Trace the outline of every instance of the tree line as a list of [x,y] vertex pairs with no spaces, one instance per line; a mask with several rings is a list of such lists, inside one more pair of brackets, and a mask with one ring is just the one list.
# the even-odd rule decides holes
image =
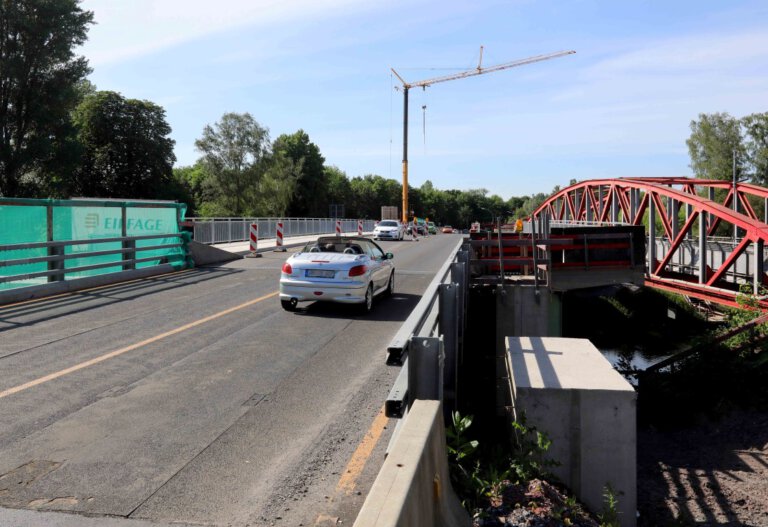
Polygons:
[[[401,182],[374,174],[350,177],[339,167],[327,165],[319,148],[304,130],[270,139],[269,130],[248,113],[226,113],[215,123],[205,126],[195,146],[200,158],[191,166],[176,167],[171,128],[162,107],[150,101],[128,98],[117,92],[99,90],[86,79],[91,72],[87,59],[74,53],[87,39],[94,13],[81,9],[79,0],[0,0],[0,196],[47,198],[94,197],[133,199],[172,199],[188,203],[189,213],[200,216],[294,216],[327,217],[341,205],[345,217],[377,219],[382,205],[401,205]],[[734,166],[739,179],[768,185],[768,113],[756,113],[737,120],[726,113],[702,114],[691,123],[691,135],[688,141],[692,169],[698,177],[730,179]],[[497,217],[513,218],[527,216],[548,197],[548,192],[505,199],[482,188],[466,190],[440,190],[429,181],[407,190],[413,214],[463,228],[473,221],[489,221]]]

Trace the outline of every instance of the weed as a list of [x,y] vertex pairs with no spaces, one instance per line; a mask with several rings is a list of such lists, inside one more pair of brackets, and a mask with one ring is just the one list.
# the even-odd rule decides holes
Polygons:
[[603,493],[604,505],[603,513],[597,515],[600,523],[600,527],[620,527],[618,508],[618,495],[610,483],[606,483]]

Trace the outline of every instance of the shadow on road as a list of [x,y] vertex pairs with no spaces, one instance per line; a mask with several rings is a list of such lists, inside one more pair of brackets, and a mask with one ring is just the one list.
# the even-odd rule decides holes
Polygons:
[[401,322],[406,320],[421,298],[420,295],[401,293],[396,293],[392,296],[387,298],[381,297],[376,298],[371,313],[365,314],[361,313],[357,305],[350,305],[327,302],[315,302],[299,306],[295,314],[299,316],[317,316],[326,318],[345,319],[354,318],[364,320]]
[[116,284],[82,291],[69,293],[48,299],[43,298],[35,301],[0,307],[0,332],[26,326],[72,314],[81,313],[111,305],[131,301],[146,295],[165,292],[244,271],[218,267],[216,268],[203,268]]

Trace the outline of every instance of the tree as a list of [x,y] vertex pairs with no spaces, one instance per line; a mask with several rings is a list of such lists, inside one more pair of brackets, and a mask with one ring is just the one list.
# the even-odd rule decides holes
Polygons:
[[259,214],[264,213],[271,216],[285,217],[296,191],[298,180],[302,174],[303,157],[298,163],[281,153],[275,153],[270,161],[270,165],[262,177],[259,185],[260,193],[260,203]]
[[296,164],[302,163],[302,170],[297,182],[296,193],[289,209],[289,215],[294,216],[322,217],[328,215],[328,206],[324,166],[325,160],[317,146],[311,142],[308,135],[302,129],[293,134],[283,134],[276,139],[273,145],[273,152],[283,154],[292,160]]
[[341,204],[345,206],[345,215],[349,217],[359,217],[357,211],[352,209],[352,191],[350,181],[342,170],[335,166],[325,167],[325,177],[327,188],[328,201],[329,205],[334,204]]
[[75,170],[69,185],[70,194],[82,196],[155,199],[163,197],[178,196],[173,188],[173,175],[172,168],[176,158],[173,152],[174,142],[169,136],[171,129],[165,119],[165,109],[149,101],[128,99],[115,92],[100,91],[86,97],[73,113],[73,121],[77,130],[77,137],[82,149],[81,165]]
[[86,42],[88,26],[93,23],[93,12],[81,10],[78,0],[0,0],[0,195],[9,196],[38,195],[36,182],[49,178],[48,172],[56,173],[75,158],[72,153],[75,143],[71,140],[73,132],[70,122],[70,113],[77,104],[79,97],[78,84],[90,71],[86,58],[75,56],[74,49]]
[[768,112],[749,115],[742,119],[742,123],[745,133],[745,143],[746,157],[750,167],[751,177],[753,182],[764,186],[768,186]]
[[269,139],[268,130],[262,126],[249,114],[226,113],[214,126],[206,125],[203,131],[203,137],[195,141],[195,146],[203,155],[200,161],[211,178],[211,183],[215,195],[213,202],[206,208],[234,216],[241,216],[254,213],[258,199],[258,185],[265,168],[262,162],[269,153]]
[[686,142],[688,147],[691,161],[690,166],[697,178],[725,180],[731,180],[733,176],[734,152],[735,154],[737,179],[741,180],[745,174],[747,161],[742,138],[740,121],[726,113],[716,113],[712,114],[699,114],[699,120],[690,122],[691,136]]

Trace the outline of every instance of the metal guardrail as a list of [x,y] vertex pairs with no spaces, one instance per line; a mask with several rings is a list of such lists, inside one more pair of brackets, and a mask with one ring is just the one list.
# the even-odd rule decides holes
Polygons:
[[[4,260],[0,261],[0,268],[39,263],[47,263],[48,270],[21,274],[0,276],[0,283],[15,282],[37,278],[46,277],[48,282],[65,281],[65,275],[100,269],[119,267],[123,271],[135,269],[137,263],[153,262],[164,263],[170,258],[186,260],[186,235],[182,233],[167,233],[165,234],[58,241],[0,245],[0,252],[30,249],[47,249],[48,256]],[[121,259],[102,263],[80,266],[66,267],[65,262],[69,260],[111,255],[122,254]],[[121,248],[65,254],[65,247],[84,245],[94,245],[121,242]],[[137,253],[164,249],[180,248],[184,250],[177,255],[154,256],[137,258]],[[179,243],[166,243],[136,247],[136,241],[159,239],[165,240],[171,238],[177,238]]]
[[[283,221],[283,237],[335,233],[336,221],[341,221],[342,232],[357,232],[359,219],[311,218],[198,218],[194,217],[185,219],[184,224],[193,226],[193,239],[197,242],[205,244],[226,243],[249,240],[250,225],[256,222],[260,239],[276,238],[277,222]],[[375,228],[375,220],[363,220],[363,231],[370,232]]]
[[388,346],[387,364],[403,366],[386,400],[384,413],[389,417],[401,418],[406,414],[411,402],[416,399],[442,399],[446,413],[454,409],[457,397],[457,366],[463,351],[463,343],[466,321],[467,290],[469,281],[469,245],[463,240],[451,253],[428,287],[417,305]]

